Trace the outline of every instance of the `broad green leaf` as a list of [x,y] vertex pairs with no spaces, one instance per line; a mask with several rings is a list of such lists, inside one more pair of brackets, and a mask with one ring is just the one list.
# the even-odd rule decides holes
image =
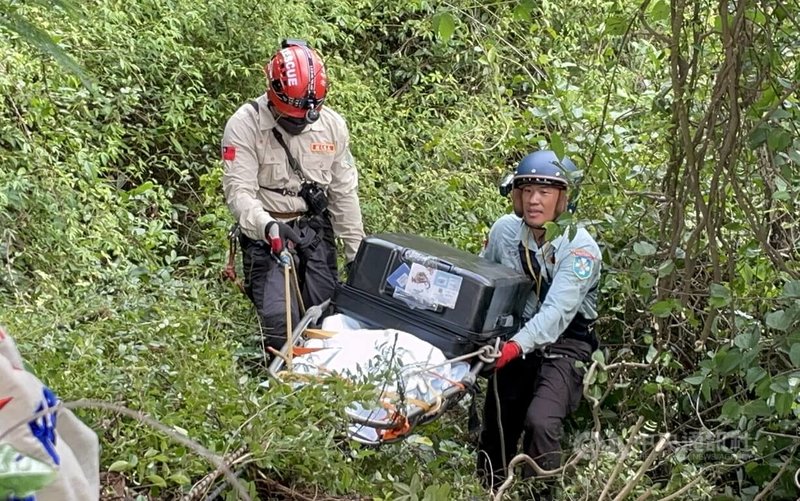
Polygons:
[[766,315],[765,319],[767,326],[773,329],[781,331],[785,331],[791,326],[792,320],[791,316],[787,314],[784,310],[778,310],[780,311],[771,312]]
[[651,305],[650,310],[653,315],[657,317],[664,318],[669,316],[673,309],[675,303],[671,300],[663,300],[655,303],[656,304]]
[[782,293],[782,297],[789,298],[800,298],[800,281],[795,280],[787,282],[784,286]]
[[790,387],[788,379],[786,376],[780,376],[773,379],[769,387],[772,392],[777,393],[786,393],[790,391]]
[[131,469],[135,465],[133,465],[127,461],[122,460],[118,460],[111,464],[108,469],[109,472],[123,472]]
[[603,351],[599,350],[595,350],[591,355],[591,359],[599,363],[604,365],[605,363],[605,359]]
[[785,191],[777,191],[772,194],[772,199],[775,200],[784,201],[788,201],[792,199],[792,195],[789,192]]
[[738,402],[734,399],[728,399],[723,405],[721,412],[722,416],[730,421],[734,421],[738,420],[741,413],[741,408]]
[[430,438],[419,434],[414,434],[407,439],[407,443],[416,445],[420,445],[428,447],[433,447],[434,444]]
[[160,487],[165,487],[168,485],[167,484],[164,478],[159,475],[155,474],[151,474],[146,477],[153,485]]
[[433,18],[433,25],[434,29],[438,34],[442,41],[447,42],[452,36],[455,30],[455,19],[452,13],[448,11],[444,11],[436,14]]
[[711,400],[712,384],[714,382],[711,378],[707,378],[701,385],[700,389],[704,400],[707,402]]
[[781,128],[774,128],[769,131],[767,139],[767,144],[769,149],[774,152],[777,151],[781,151],[791,144],[792,140],[791,134],[787,131]]
[[568,226],[568,239],[569,241],[573,241],[578,231],[578,227],[576,224],[572,224]]
[[641,241],[634,243],[633,249],[636,254],[640,256],[650,256],[655,254],[657,249],[651,243],[644,241]]
[[750,367],[746,372],[745,377],[745,381],[749,389],[750,388],[765,377],[767,374],[763,368],[759,367]]
[[655,285],[655,278],[651,273],[643,272],[639,278],[639,287],[640,293],[645,294],[649,294]]
[[670,258],[661,264],[658,268],[658,277],[661,278],[665,277],[672,273],[675,267],[674,263]]
[[621,15],[614,15],[607,18],[606,23],[606,34],[613,36],[619,36],[624,34],[629,23],[629,19],[625,16]]
[[795,368],[800,368],[800,343],[796,343],[791,346],[789,353],[789,357],[791,362]]
[[148,181],[143,183],[135,188],[127,192],[131,196],[138,195],[144,193],[153,189],[154,185],[152,181]]
[[701,375],[694,375],[696,376],[691,376],[684,379],[685,382],[689,384],[694,386],[702,384],[705,380],[707,376]]
[[558,159],[562,159],[564,156],[565,148],[562,140],[559,134],[553,132],[550,137],[550,144],[552,149],[555,153]]
[[769,398],[773,393],[770,387],[772,382],[771,378],[767,376],[761,379],[755,386],[754,391],[756,395],[760,398]]
[[187,485],[191,483],[191,479],[183,473],[179,472],[173,474],[168,477],[170,481],[179,485]]
[[752,8],[754,9],[749,9],[745,11],[745,18],[752,20],[755,24],[760,25],[764,24],[766,20],[766,17],[764,13],[760,8]]
[[780,393],[775,396],[775,410],[779,417],[785,417],[791,412],[795,397],[792,393]]
[[647,395],[655,395],[661,391],[661,386],[658,384],[653,382],[649,382],[641,386],[641,390]]
[[767,139],[769,128],[763,125],[762,125],[752,131],[749,138],[749,142],[750,148],[754,150],[763,144]]
[[533,0],[520,0],[513,10],[513,14],[516,19],[522,21],[529,21],[531,12],[532,12],[536,5]]
[[663,0],[659,0],[651,7],[651,15],[654,21],[667,21],[670,17],[670,7],[669,3]]
[[710,295],[709,302],[710,305],[715,308],[720,308],[725,306],[729,304],[731,299],[731,295],[729,290],[725,286],[720,284],[712,283],[709,290]]
[[717,368],[720,374],[725,375],[729,374],[735,370],[736,370],[742,358],[741,352],[737,349],[732,349],[723,353],[717,363]]
[[760,416],[763,417],[772,415],[772,411],[769,407],[764,400],[758,399],[747,403],[742,409],[743,414],[749,417],[756,417]]
[[757,331],[749,330],[739,334],[734,338],[734,345],[743,350],[748,350],[756,348],[760,339],[760,335]]
[[25,456],[8,444],[0,444],[0,499],[6,499],[12,494],[19,498],[25,497],[43,488],[55,479],[57,472],[48,465],[38,460]]
[[552,241],[563,233],[563,228],[556,223],[552,222],[545,222],[545,241]]

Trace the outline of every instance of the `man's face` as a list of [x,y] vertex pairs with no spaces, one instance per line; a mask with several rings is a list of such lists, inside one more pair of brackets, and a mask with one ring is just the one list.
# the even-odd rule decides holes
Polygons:
[[542,227],[546,222],[555,221],[561,191],[557,186],[530,184],[522,187],[521,197],[523,213],[523,217],[526,224],[533,227]]

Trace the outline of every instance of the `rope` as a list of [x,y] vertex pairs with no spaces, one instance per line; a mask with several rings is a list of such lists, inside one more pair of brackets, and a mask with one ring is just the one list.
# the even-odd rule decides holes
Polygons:
[[302,293],[299,284],[299,280],[297,274],[297,270],[295,266],[293,260],[290,268],[291,274],[293,278],[293,281],[300,311],[301,316],[305,315],[306,310],[302,296]]
[[216,479],[222,474],[224,469],[228,469],[248,452],[246,446],[224,456],[221,465],[198,481],[182,499],[182,501],[195,501],[200,499],[208,490]]
[[495,346],[489,345],[485,345],[475,351],[448,360],[440,364],[425,367],[412,373],[408,374],[409,377],[448,365],[456,362],[469,360],[475,358],[487,365],[492,363],[500,356],[499,347],[499,337],[496,341]]
[[[502,420],[500,399],[498,390],[497,375],[492,376],[495,401],[498,428],[501,450],[502,463],[504,475],[508,477],[508,466],[506,458],[506,452],[504,436],[504,430],[502,424]],[[492,478],[494,478],[494,470],[490,461],[490,465]]]
[[288,347],[285,360],[287,364],[287,368],[290,372],[292,369],[293,356],[292,327],[292,319],[291,310],[292,304],[290,292],[291,292],[290,283],[290,263],[292,259],[290,254],[285,250],[281,254],[281,264],[283,268],[284,275],[285,293],[286,332],[287,344]]

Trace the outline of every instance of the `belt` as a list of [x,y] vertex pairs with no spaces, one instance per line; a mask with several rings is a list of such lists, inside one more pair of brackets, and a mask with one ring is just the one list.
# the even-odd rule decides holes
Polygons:
[[567,355],[559,353],[553,353],[546,349],[538,349],[533,352],[542,358],[549,359],[556,359],[569,358]]
[[295,219],[304,216],[306,212],[274,212],[270,211],[269,213],[273,218],[278,219]]

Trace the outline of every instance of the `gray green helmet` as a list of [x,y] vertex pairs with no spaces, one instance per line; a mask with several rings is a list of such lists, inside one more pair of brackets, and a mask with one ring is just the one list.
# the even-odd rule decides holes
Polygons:
[[581,173],[573,162],[567,156],[559,160],[555,152],[548,150],[541,150],[529,154],[520,161],[513,176],[513,188],[519,188],[531,184],[555,186],[569,191],[567,210],[572,213],[576,211],[581,177]]

